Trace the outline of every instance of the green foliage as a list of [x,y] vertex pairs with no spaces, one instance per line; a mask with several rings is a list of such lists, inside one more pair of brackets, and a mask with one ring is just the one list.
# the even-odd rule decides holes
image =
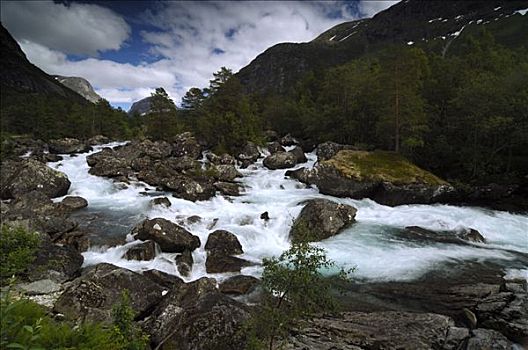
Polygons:
[[113,332],[97,324],[83,324],[77,327],[73,327],[64,322],[58,322],[50,318],[43,307],[29,300],[22,298],[16,299],[7,292],[0,301],[0,320],[1,324],[0,339],[0,349],[26,349],[30,350],[45,349],[58,349],[62,350],[71,349],[87,350],[92,349],[98,349],[107,350],[120,349],[121,344],[116,341]]
[[[301,319],[318,312],[333,312],[337,310],[338,305],[331,292],[331,286],[328,278],[324,277],[321,271],[335,268],[335,264],[326,257],[325,251],[306,242],[292,243],[292,247],[277,258],[266,259],[263,261],[264,271],[262,277],[262,286],[263,292],[261,304],[259,310],[251,321],[247,328],[248,340],[248,347],[255,349],[263,348],[266,343],[272,349],[277,339],[284,337],[294,324]],[[346,280],[350,271],[341,270],[336,277]]]
[[130,299],[127,289],[122,294],[121,301],[112,308],[114,341],[121,346],[115,349],[126,350],[141,350],[146,348],[148,343],[148,336],[144,335],[138,327],[134,323],[135,313],[130,304]]
[[155,140],[169,140],[182,131],[182,126],[177,117],[176,108],[175,104],[162,87],[156,89],[154,93],[151,94],[150,108],[150,112],[145,116],[147,135]]
[[[208,97],[204,99],[200,99],[200,103],[192,103],[193,109],[188,116],[193,120],[187,124],[194,128],[196,134],[204,139],[216,152],[234,152],[248,141],[258,142],[261,140],[262,128],[255,106],[243,89],[242,85],[229,69],[222,67],[220,71],[214,74],[214,79],[210,81],[210,86],[204,90]],[[192,89],[185,96],[195,95],[196,91]],[[185,98],[184,103],[189,103]]]
[[471,35],[457,37],[455,50],[449,55],[439,55],[413,47],[392,46],[321,73],[309,72],[289,96],[264,96],[259,102],[263,125],[283,133],[291,133],[297,137],[311,139],[317,142],[330,141],[396,151],[407,157],[422,167],[449,179],[456,179],[464,182],[519,181],[528,166],[528,77],[528,49],[522,47],[515,49],[507,48],[496,43],[493,36],[484,30],[480,32],[473,30]]
[[14,134],[30,134],[35,138],[40,138],[45,140],[64,137],[72,137],[84,139],[100,134],[115,138],[125,138],[129,135],[128,116],[124,111],[112,108],[106,100],[101,100],[95,104],[89,103],[82,104],[63,98],[49,96],[14,93],[7,91],[2,91],[1,106],[0,110],[2,123],[2,131]]
[[22,227],[14,227],[4,224],[1,226],[0,239],[0,283],[2,284],[11,277],[23,273],[32,262],[40,244],[40,239],[37,233],[27,231],[27,230]]

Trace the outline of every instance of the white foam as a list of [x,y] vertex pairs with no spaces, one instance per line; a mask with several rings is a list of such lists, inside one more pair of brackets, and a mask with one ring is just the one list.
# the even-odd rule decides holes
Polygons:
[[[289,247],[288,233],[293,220],[299,214],[306,199],[325,198],[357,207],[356,224],[338,235],[317,244],[327,249],[329,257],[344,267],[358,266],[354,276],[377,280],[411,280],[448,262],[479,261],[491,260],[500,262],[507,269],[515,267],[509,265],[516,252],[528,253],[527,240],[528,217],[478,208],[443,205],[406,205],[395,207],[383,206],[371,200],[355,200],[322,195],[314,188],[309,188],[298,182],[285,177],[285,170],[269,170],[263,167],[261,158],[256,164],[246,169],[238,169],[245,176],[240,180],[245,189],[243,196],[227,198],[220,195],[206,201],[192,202],[167,195],[172,205],[168,207],[147,205],[150,199],[139,194],[147,185],[139,183],[121,191],[111,180],[89,175],[84,154],[73,158],[67,157],[61,162],[49,165],[67,173],[72,185],[69,193],[86,197],[90,209],[106,211],[128,210],[151,218],[162,217],[182,225],[201,239],[201,246],[193,252],[194,264],[192,274],[187,280],[192,280],[208,275],[205,270],[206,253],[203,247],[210,232],[221,228],[236,234],[245,252],[241,257],[257,263],[263,258],[278,255]],[[127,249],[139,242],[132,240],[122,246],[114,247],[93,247],[83,254],[85,258],[85,266],[106,262],[134,270],[156,269],[172,274],[178,275],[174,260],[176,255],[163,253],[151,261],[129,261],[122,258]],[[393,231],[408,226],[419,226],[432,230],[456,230],[467,227],[477,229],[488,241],[486,245],[419,244],[394,238]],[[243,269],[243,273],[257,275],[261,273],[261,267],[257,265]],[[311,168],[317,160],[315,154],[309,153],[308,162],[302,165]],[[190,224],[183,219],[195,215],[201,216],[201,221]],[[260,214],[269,212],[270,221],[260,220]],[[231,274],[222,274],[212,276],[221,279]]]

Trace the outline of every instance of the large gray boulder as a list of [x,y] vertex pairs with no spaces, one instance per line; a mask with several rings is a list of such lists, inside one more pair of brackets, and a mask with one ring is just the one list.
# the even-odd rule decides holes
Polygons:
[[172,155],[176,157],[180,157],[187,156],[193,159],[197,159],[201,156],[202,148],[194,136],[190,132],[186,132],[176,136],[172,145]]
[[446,316],[442,315],[427,313],[393,312],[374,312],[370,313],[356,312],[345,312],[333,317],[318,317],[302,323],[299,327],[288,339],[284,349],[312,349],[316,350],[343,349],[351,350],[370,349],[459,349],[467,338],[468,332],[451,332],[449,343],[455,345],[454,347],[446,347],[449,331],[455,328],[453,320]]
[[18,161],[19,162],[9,161],[3,162],[0,170],[1,184],[1,190],[0,194],[2,199],[14,198],[26,193],[33,191],[39,191],[51,198],[66,195],[71,184],[66,175],[63,173],[50,168],[43,163],[30,159]]
[[216,172],[215,177],[216,179],[222,182],[230,182],[234,181],[236,177],[242,177],[242,174],[236,169],[234,165],[224,164],[220,164],[222,165],[216,165],[214,169],[215,169]]
[[290,231],[290,237],[293,242],[306,241],[319,241],[335,235],[355,222],[355,215],[357,210],[353,207],[345,204],[340,204],[324,199],[315,199],[307,202],[299,215],[295,220]]
[[209,253],[214,253],[226,255],[236,255],[243,254],[242,247],[237,237],[233,233],[223,230],[217,230],[209,234],[207,241],[205,245],[205,250]]
[[316,154],[319,161],[329,160],[334,156],[341,150],[352,150],[356,148],[352,147],[354,146],[341,144],[330,141],[319,144],[316,149]]
[[297,163],[297,157],[295,154],[288,152],[283,152],[279,151],[266,157],[263,162],[263,165],[267,168],[272,170],[279,169],[284,169],[294,167]]
[[140,223],[133,229],[132,234],[136,239],[145,240],[151,240],[157,243],[163,252],[174,253],[182,253],[187,250],[192,251],[200,246],[200,241],[198,237],[193,235],[183,228],[163,218],[156,218],[152,219],[147,219]]
[[174,288],[155,309],[153,313],[143,323],[143,327],[151,336],[152,343],[162,349],[204,350],[244,349],[245,345],[242,329],[243,325],[249,320],[250,316],[247,306],[228,297],[218,292],[216,288],[216,283],[213,279],[203,278],[196,281]]
[[236,157],[242,164],[242,167],[245,168],[256,161],[260,156],[260,152],[257,146],[253,143],[248,141]]
[[285,174],[309,185],[316,185],[320,192],[326,194],[338,197],[348,197],[357,199],[369,198],[381,204],[393,206],[405,204],[428,204],[440,202],[449,202],[458,199],[458,193],[454,187],[431,173],[416,166],[397,153],[380,151],[370,152],[363,151],[341,150],[329,160],[320,161],[313,169],[300,168],[289,172]]
[[59,154],[67,154],[82,153],[91,150],[90,146],[79,140],[74,138],[64,138],[60,139],[50,140],[48,143],[48,148],[50,153]]
[[73,281],[55,303],[54,311],[63,314],[69,319],[79,322],[112,322],[111,312],[114,305],[120,302],[124,290],[128,291],[132,308],[139,317],[144,317],[146,312],[152,309],[161,299],[164,288],[149,279],[141,274],[109,264],[99,264],[89,269],[85,274]]

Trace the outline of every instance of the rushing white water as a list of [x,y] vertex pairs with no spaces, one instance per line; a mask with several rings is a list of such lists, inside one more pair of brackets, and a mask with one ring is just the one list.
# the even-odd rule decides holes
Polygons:
[[[125,187],[108,179],[89,175],[85,153],[74,157],[65,156],[64,160],[48,165],[66,173],[72,183],[69,194],[85,197],[90,205],[85,210],[106,215],[111,225],[122,225],[120,235],[124,236],[134,224],[145,218],[162,217],[182,225],[201,239],[202,246],[193,252],[194,263],[192,274],[187,280],[192,280],[206,275],[204,246],[209,233],[217,229],[224,229],[234,233],[238,238],[244,250],[243,258],[259,263],[262,258],[278,255],[289,247],[288,233],[292,222],[302,209],[304,200],[315,198],[325,198],[352,205],[358,209],[355,224],[340,234],[318,243],[338,265],[347,268],[356,267],[354,277],[371,280],[412,280],[431,270],[440,269],[448,263],[479,262],[491,261],[502,266],[509,275],[526,278],[528,274],[528,216],[479,208],[442,205],[408,205],[393,207],[380,205],[370,200],[355,200],[321,195],[315,188],[308,188],[296,181],[285,178],[285,170],[268,170],[262,166],[262,160],[247,169],[239,169],[244,176],[240,181],[246,190],[240,197],[224,197],[219,195],[207,201],[192,202],[166,195],[173,205],[168,208],[158,206],[152,207],[149,203],[152,198],[140,193],[151,187],[141,182]],[[97,246],[84,253],[86,266],[106,262],[134,270],[155,269],[178,275],[174,262],[175,254],[160,253],[153,261],[131,261],[121,258],[129,247],[140,242],[129,236],[127,244],[111,247]],[[394,235],[395,231],[407,226],[419,226],[433,230],[455,230],[465,227],[477,229],[487,240],[486,244],[465,245],[411,242]],[[258,275],[261,271],[258,265],[242,269],[242,273]],[[185,218],[195,215],[201,216],[202,220],[193,224],[186,223]],[[316,160],[315,154],[306,154],[309,160],[305,166],[313,166]],[[267,210],[270,221],[260,220],[260,215]],[[221,280],[229,274],[213,275]],[[101,150],[101,146],[95,148],[94,152]]]

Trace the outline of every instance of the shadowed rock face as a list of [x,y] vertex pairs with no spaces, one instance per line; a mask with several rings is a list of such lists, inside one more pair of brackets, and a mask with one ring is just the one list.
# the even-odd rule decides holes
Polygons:
[[1,48],[0,71],[0,84],[2,95],[14,95],[22,93],[26,94],[29,93],[40,95],[59,97],[75,102],[83,104],[89,103],[84,98],[69,88],[61,84],[55,79],[29,62],[18,44],[4,27],[0,24],[0,44]]
[[304,241],[319,241],[335,235],[355,222],[355,215],[357,210],[351,206],[343,204],[339,204],[325,199],[315,199],[308,202],[294,222],[290,234],[291,239],[295,242]]
[[30,159],[17,162],[11,161],[2,162],[1,177],[1,199],[15,198],[33,191],[38,191],[43,193],[50,198],[62,196],[66,194],[71,184],[67,177],[64,173],[51,169],[43,163]]
[[128,115],[131,116],[137,114],[141,116],[150,113],[151,97],[147,97],[135,102],[134,102],[128,112]]
[[87,100],[93,103],[95,103],[101,99],[101,97],[94,90],[92,86],[89,81],[84,78],[80,77],[75,77],[55,76],[55,79],[72,90],[76,92],[82,96]]

